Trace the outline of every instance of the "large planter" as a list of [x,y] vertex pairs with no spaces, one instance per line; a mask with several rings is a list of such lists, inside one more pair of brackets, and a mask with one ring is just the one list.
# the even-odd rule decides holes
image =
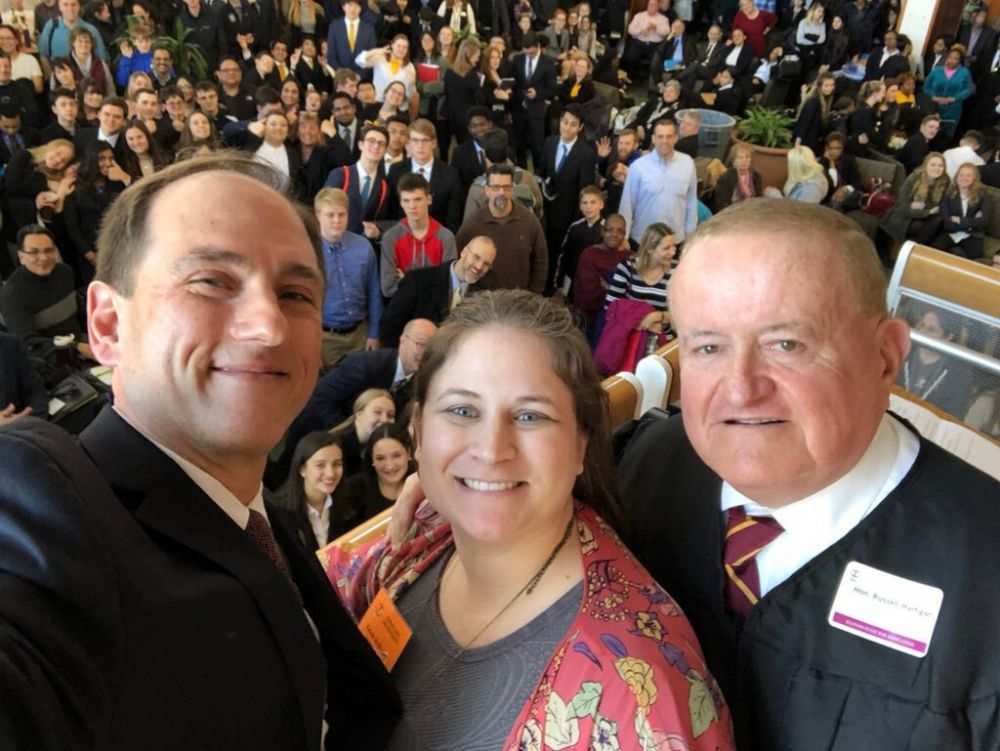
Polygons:
[[759,146],[739,139],[734,132],[731,138],[733,143],[742,143],[748,145],[753,151],[753,168],[760,173],[764,187],[774,187],[780,190],[784,187],[788,173],[787,155],[790,149],[786,148],[774,148]]

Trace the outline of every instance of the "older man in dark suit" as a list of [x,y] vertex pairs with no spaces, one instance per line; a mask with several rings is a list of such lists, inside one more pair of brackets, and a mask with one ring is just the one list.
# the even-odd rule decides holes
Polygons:
[[[0,530],[0,675],[0,747],[7,749],[188,748],[209,751],[385,747],[400,706],[388,676],[333,593],[316,558],[267,507],[260,484],[268,452],[310,395],[319,367],[323,282],[318,237],[279,189],[281,176],[247,156],[218,155],[182,162],[133,185],[110,208],[99,242],[99,271],[88,292],[90,339],[97,359],[114,368],[114,407],[107,407],[77,440],[30,416],[0,429]],[[220,214],[216,198],[222,194],[232,203]]]
[[478,236],[468,243],[454,262],[428,267],[413,269],[403,276],[380,321],[379,340],[384,346],[395,347],[399,341],[401,333],[406,325],[415,319],[426,319],[438,324],[470,293],[493,286],[488,274],[498,251],[492,240],[484,236]]
[[369,388],[387,389],[392,392],[398,415],[412,396],[412,378],[419,366],[424,348],[437,329],[435,323],[425,319],[413,319],[405,325],[397,347],[351,353],[318,382],[310,399],[289,430],[287,441],[288,447],[293,447],[300,437],[313,430],[332,428],[352,414],[354,401],[361,392]]

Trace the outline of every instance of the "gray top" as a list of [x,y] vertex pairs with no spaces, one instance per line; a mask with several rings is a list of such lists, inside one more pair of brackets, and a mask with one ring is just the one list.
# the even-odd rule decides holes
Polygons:
[[414,633],[393,671],[393,679],[404,703],[404,714],[387,747],[388,751],[496,751],[502,747],[515,721],[553,653],[576,618],[582,598],[582,582],[576,585],[547,610],[513,634],[483,647],[461,650],[443,625],[438,604],[437,581],[450,556],[445,554],[421,576],[396,604]]

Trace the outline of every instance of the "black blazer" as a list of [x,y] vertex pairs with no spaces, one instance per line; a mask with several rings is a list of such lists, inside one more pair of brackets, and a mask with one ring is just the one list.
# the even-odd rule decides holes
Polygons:
[[[76,156],[80,160],[85,154],[88,146],[98,141],[99,128],[78,128],[73,139]],[[124,166],[123,161],[126,157],[128,151],[125,136],[125,128],[123,128],[118,135],[117,141],[113,149],[116,161],[120,166]]]
[[118,195],[125,188],[124,184],[116,181],[108,181],[104,189],[99,191],[92,186],[78,183],[73,193],[68,196],[64,204],[64,220],[66,228],[77,254],[82,258],[83,254],[96,249],[97,236],[104,213]]
[[716,96],[711,109],[731,115],[738,115],[742,114],[745,107],[745,98],[741,86],[739,82],[734,82],[731,88],[720,90],[716,92]]
[[331,171],[353,161],[346,144],[340,137],[336,136],[325,143],[317,144],[313,149],[309,157],[304,163],[301,159],[301,146],[295,145],[295,150],[299,156],[300,168],[296,182],[299,186],[301,199],[310,205],[316,194],[323,186],[327,177]]
[[[430,187],[432,198],[430,214],[434,219],[453,232],[457,232],[462,222],[462,215],[464,208],[464,194],[462,190],[459,176],[455,168],[441,160],[434,159],[431,174]],[[389,211],[389,218],[399,219],[403,217],[397,186],[400,178],[404,175],[412,172],[412,159],[408,157],[390,166],[388,173],[388,180],[390,188]]]
[[575,103],[582,104],[591,101],[595,95],[595,88],[592,80],[589,76],[580,82],[580,87],[575,97],[571,93],[576,81],[575,76],[569,76],[559,85],[556,96],[560,103],[566,105]]
[[376,350],[350,353],[334,368],[320,379],[304,409],[290,427],[286,444],[293,448],[302,436],[313,430],[329,430],[352,415],[354,399],[364,390],[370,388],[389,389],[393,383],[398,357],[398,350],[385,348]]
[[472,106],[485,104],[485,93],[479,77],[478,71],[474,68],[463,76],[451,69],[446,70],[443,77],[443,83],[449,117],[453,131],[464,136],[467,132],[467,112]]
[[294,76],[300,83],[304,92],[310,83],[317,91],[328,94],[332,93],[333,87],[333,80],[326,70],[321,61],[317,58],[311,67],[304,59],[300,59],[294,70]]
[[[964,231],[976,236],[982,237],[989,220],[989,207],[986,202],[985,195],[981,194],[979,202],[968,204],[967,210],[963,212],[961,199],[959,195],[948,192],[941,198],[940,209],[940,214],[942,221],[942,227],[945,232],[953,232]],[[958,218],[958,222],[952,221],[953,217]],[[981,211],[983,216],[977,216]]]
[[[753,52],[748,43],[744,43],[741,48],[734,66],[729,66],[734,69],[736,78],[741,79],[749,79],[753,72]],[[719,69],[726,67],[726,60],[732,51],[732,45],[726,45]]]
[[[23,148],[33,148],[39,144],[39,134],[36,129],[29,127],[22,127],[20,133],[24,142]],[[0,165],[7,164],[11,157],[11,153],[3,139],[0,137]]]
[[[547,227],[555,230],[557,234],[564,232],[579,210],[580,191],[586,186],[594,184],[596,179],[596,152],[579,136],[556,171],[556,160],[561,139],[557,134],[546,139],[543,150],[543,159],[536,169],[536,174],[548,183],[547,192],[556,196],[551,200],[546,200],[544,217]],[[561,243],[562,237],[557,238]]]
[[864,81],[893,78],[910,71],[909,61],[901,52],[891,56],[885,61],[884,65],[880,64],[883,51],[883,47],[879,46],[874,49],[866,62]]
[[[556,91],[556,67],[553,59],[543,53],[538,56],[531,79],[527,79],[526,60],[526,55],[522,53],[514,57],[512,67],[512,76],[515,80],[511,108],[511,112],[523,111],[529,119],[544,119],[546,106],[545,100],[552,98]],[[530,88],[535,88],[536,96],[533,100],[525,98],[525,92]]]
[[[327,748],[383,748],[401,706],[390,679],[335,596],[317,560],[276,513],[270,524],[303,600],[259,547],[172,460],[107,407],[76,441],[58,427],[28,417],[0,430],[0,505],[12,536],[0,551],[0,606],[4,623],[31,637],[4,639],[4,680],[0,686],[0,736],[10,748],[54,749],[75,747],[239,749],[318,748],[325,705],[329,728]],[[303,607],[319,633],[318,642]]]
[[0,332],[0,406],[4,407],[13,403],[15,411],[20,411],[30,406],[34,414],[43,419],[47,416],[48,398],[43,380],[29,358],[28,352],[19,338],[11,334]]
[[475,143],[471,138],[456,146],[452,153],[450,159],[450,165],[457,171],[462,195],[466,195],[475,178],[485,173],[484,164],[480,161]]
[[714,76],[723,67],[725,58],[728,54],[729,50],[724,41],[720,40],[714,47],[710,56],[708,56],[708,43],[707,41],[698,46],[697,62],[702,67],[703,75],[710,76]]

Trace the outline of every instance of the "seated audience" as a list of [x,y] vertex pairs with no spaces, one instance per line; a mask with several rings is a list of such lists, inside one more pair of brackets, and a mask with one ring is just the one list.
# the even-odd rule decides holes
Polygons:
[[[638,565],[612,531],[621,514],[612,476],[607,405],[587,344],[564,307],[520,291],[483,292],[461,307],[430,345],[418,378],[413,424],[419,449],[420,483],[432,507],[422,509],[406,542],[393,549],[384,538],[350,552],[334,550],[326,571],[355,618],[365,613],[379,589],[387,592],[415,633],[391,673],[403,699],[404,714],[388,748],[425,747],[429,736],[441,747],[466,748],[472,731],[483,748],[538,746],[562,732],[561,747],[583,749],[604,738],[608,748],[636,749],[653,737],[695,751],[732,749],[728,710],[705,672],[696,637],[668,595]],[[700,685],[712,708],[696,722],[688,705],[693,685]],[[601,710],[553,713],[552,706],[577,706],[582,685]]]
[[378,388],[366,388],[354,401],[352,415],[346,420],[332,428],[329,432],[339,439],[343,453],[343,468],[345,480],[351,478],[364,470],[365,460],[365,451],[368,441],[374,430],[382,424],[395,422],[397,411],[393,396],[387,390]]
[[363,469],[347,477],[344,490],[344,500],[349,510],[348,514],[356,520],[354,527],[393,505],[400,493],[407,477],[415,471],[412,442],[407,427],[390,421],[376,426],[368,437],[363,454]]
[[4,228],[8,237],[12,239],[19,228],[35,223],[39,217],[48,225],[62,215],[66,199],[72,191],[76,176],[70,168],[74,158],[74,147],[69,141],[57,139],[32,149],[23,149],[12,155],[4,176],[5,191],[4,202]]
[[949,188],[942,197],[940,205],[941,231],[933,243],[935,247],[965,258],[976,260],[983,256],[983,243],[984,233],[989,221],[990,206],[980,181],[977,165],[967,163],[959,167]]
[[672,335],[668,290],[671,273],[676,265],[677,248],[675,232],[664,223],[652,223],[645,231],[634,257],[620,262],[610,277],[605,300],[606,307],[619,300],[629,300],[644,303],[652,308],[643,314],[632,328],[659,334]]
[[299,441],[291,457],[291,467],[281,491],[275,494],[275,504],[294,517],[299,536],[309,550],[316,550],[358,524],[344,500],[345,493],[341,482],[344,475],[344,455],[339,439],[327,430],[309,432]]
[[845,150],[845,137],[840,132],[834,132],[827,135],[823,155],[819,160],[825,172],[829,188],[824,204],[841,211],[848,211],[859,207],[861,196],[865,189],[855,157]]
[[765,190],[765,194],[774,197],[784,197],[795,200],[818,204],[825,199],[829,191],[829,184],[823,167],[816,159],[811,149],[804,146],[796,146],[788,152],[787,160],[788,164],[788,176],[781,192],[771,187]]
[[711,209],[713,213],[717,213],[734,203],[763,195],[762,179],[760,173],[752,167],[753,148],[749,145],[744,143],[736,143],[730,150],[729,157],[730,167],[718,178],[714,190]]
[[907,178],[896,201],[882,220],[882,228],[894,241],[901,242],[910,240],[929,245],[933,243],[941,228],[941,202],[949,186],[943,155],[933,152],[926,156],[921,167]]

